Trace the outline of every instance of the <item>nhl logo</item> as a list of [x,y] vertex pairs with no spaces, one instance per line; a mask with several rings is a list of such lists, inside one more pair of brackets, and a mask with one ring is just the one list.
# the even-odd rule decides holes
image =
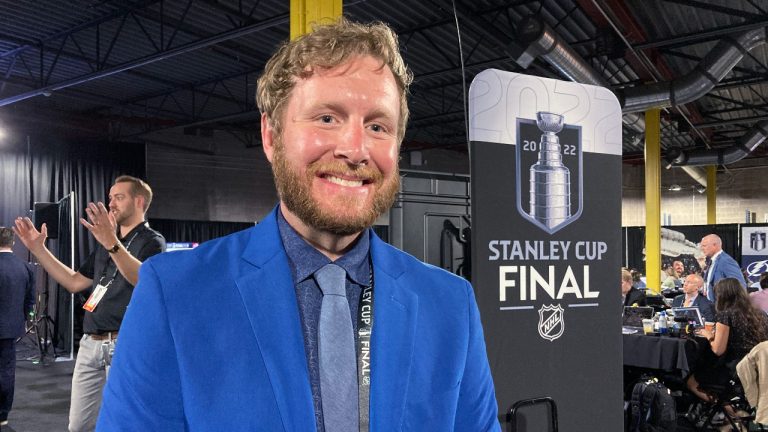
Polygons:
[[563,310],[559,303],[557,306],[553,305],[544,305],[538,310],[539,316],[538,330],[541,337],[550,341],[553,341],[558,338],[563,334],[564,330]]

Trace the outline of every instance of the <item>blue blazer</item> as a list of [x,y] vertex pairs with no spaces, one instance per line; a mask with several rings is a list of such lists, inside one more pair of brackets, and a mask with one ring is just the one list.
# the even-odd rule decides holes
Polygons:
[[739,265],[732,257],[723,251],[714,261],[707,273],[707,278],[709,278],[709,274],[712,273],[711,282],[711,286],[708,287],[708,292],[707,297],[713,304],[716,303],[716,296],[713,288],[719,280],[726,278],[736,278],[742,286],[746,289],[746,284],[744,280],[743,274]]
[[[203,244],[193,251],[163,253],[148,260],[141,266],[140,277],[122,325],[97,427],[98,431],[316,431],[316,426],[300,320],[293,281],[273,212],[256,227]],[[477,306],[471,285],[457,276],[421,262],[370,235],[375,280],[370,402],[370,431],[498,431],[497,405]]]
[[[714,322],[715,314],[715,309],[713,304],[706,297],[701,294],[698,294],[691,307],[697,307],[702,317],[705,321],[709,321]],[[672,307],[683,307],[685,299],[685,294],[675,296],[672,303]]]
[[25,328],[26,314],[32,310],[35,300],[35,279],[33,267],[11,253],[2,252],[0,256],[0,339],[14,339],[24,334]]

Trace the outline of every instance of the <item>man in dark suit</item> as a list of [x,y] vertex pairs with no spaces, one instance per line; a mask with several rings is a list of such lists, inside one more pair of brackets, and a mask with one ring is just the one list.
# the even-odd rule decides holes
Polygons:
[[705,296],[700,295],[699,291],[703,285],[703,281],[702,277],[696,274],[691,274],[686,277],[682,289],[684,293],[675,297],[672,303],[672,307],[697,307],[703,319],[707,321],[714,321],[714,317],[715,313],[713,304]]
[[730,256],[722,250],[722,241],[720,237],[715,234],[711,234],[702,238],[700,245],[702,251],[706,257],[711,259],[711,264],[709,265],[706,273],[704,294],[713,304],[716,303],[716,296],[714,291],[714,287],[719,280],[726,278],[734,278],[738,280],[742,286],[746,289],[746,284],[739,264]]
[[639,306],[646,306],[647,302],[645,293],[641,290],[637,289],[632,286],[632,276],[630,272],[622,268],[621,274],[622,280],[621,284],[622,296],[622,302],[623,306],[631,306],[635,304]]
[[14,393],[16,354],[15,343],[17,338],[24,334],[26,315],[31,311],[34,304],[34,274],[32,266],[22,261],[13,254],[11,249],[14,243],[14,233],[10,228],[0,227],[0,426],[7,424],[8,415],[12,406]]

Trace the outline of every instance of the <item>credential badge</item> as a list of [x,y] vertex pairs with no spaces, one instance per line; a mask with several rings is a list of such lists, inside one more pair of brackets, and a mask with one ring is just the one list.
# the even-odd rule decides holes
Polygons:
[[563,308],[559,305],[544,305],[538,310],[539,316],[538,330],[541,337],[550,341],[553,341],[562,335],[564,331]]

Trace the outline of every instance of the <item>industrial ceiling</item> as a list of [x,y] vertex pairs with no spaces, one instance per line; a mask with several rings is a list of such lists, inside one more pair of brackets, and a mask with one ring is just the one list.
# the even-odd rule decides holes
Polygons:
[[[355,20],[388,22],[399,33],[403,55],[415,74],[410,101],[412,115],[402,150],[441,148],[467,153],[463,94],[476,73],[489,68],[606,85],[618,94],[625,108],[624,161],[642,160],[642,129],[635,122],[642,119],[642,106],[663,100],[662,147],[665,153],[698,152],[701,158],[714,158],[716,149],[735,149],[750,157],[767,155],[761,143],[768,133],[768,52],[765,35],[768,20],[768,0],[547,0],[543,1],[451,0],[352,0],[344,3],[344,14]],[[175,127],[203,136],[217,130],[232,135],[246,146],[259,146],[259,117],[254,101],[255,83],[269,55],[289,34],[289,0],[12,0],[1,0],[0,5],[0,123],[65,129],[70,135],[122,141],[140,141],[153,132]],[[560,41],[563,57],[544,47],[547,41],[536,38],[549,32]]]

